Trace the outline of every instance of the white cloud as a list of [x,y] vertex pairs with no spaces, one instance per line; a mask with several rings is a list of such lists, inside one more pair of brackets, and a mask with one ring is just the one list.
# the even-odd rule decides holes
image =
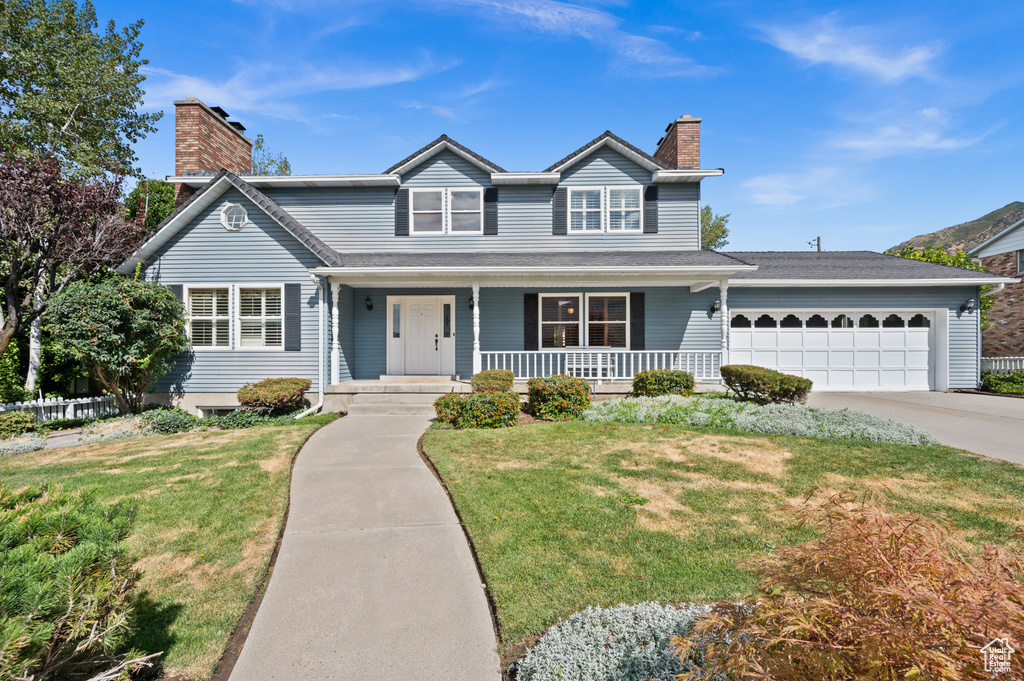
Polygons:
[[863,73],[885,82],[897,82],[912,78],[929,78],[933,77],[932,64],[941,51],[937,45],[920,45],[886,50],[874,44],[877,40],[872,30],[864,27],[839,27],[833,13],[809,24],[787,27],[770,27],[765,29],[767,42],[784,51],[811,64],[831,64]]
[[861,202],[873,196],[873,189],[852,177],[845,169],[835,166],[822,166],[796,172],[759,175],[745,181],[740,185],[747,191],[747,199],[752,203],[773,208],[791,208],[820,209],[833,208]]
[[859,152],[871,158],[882,158],[923,151],[953,151],[972,145],[983,139],[984,135],[962,136],[952,136],[946,133],[951,124],[951,116],[935,107],[927,107],[905,117],[894,114],[875,116],[886,120],[871,127],[834,137],[829,143],[832,147]]
[[398,104],[404,108],[429,111],[439,117],[449,119],[455,119],[457,116],[454,110],[448,107],[415,101],[403,101]]

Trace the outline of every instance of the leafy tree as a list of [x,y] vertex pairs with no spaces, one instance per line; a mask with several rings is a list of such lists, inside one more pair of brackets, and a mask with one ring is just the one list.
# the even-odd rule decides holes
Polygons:
[[[899,249],[891,249],[885,254],[911,259],[976,271],[985,271],[984,266],[973,260],[963,249],[951,254],[942,248],[931,246],[919,250],[909,245]],[[994,302],[991,296],[980,298],[979,307],[981,315],[981,323],[984,329],[988,327],[988,312],[992,309]],[[993,288],[989,286],[982,286],[982,294],[986,293]]]
[[100,178],[89,180],[68,180],[56,158],[30,159],[18,158],[0,158],[0,269],[4,277],[2,283],[4,322],[0,332],[0,356],[18,332],[29,327],[48,307],[50,298],[35,295],[42,285],[50,295],[56,295],[75,282],[125,260],[134,252],[142,234],[140,222],[126,219],[120,198],[121,182],[119,178]]
[[728,243],[727,239],[729,234],[728,224],[731,214],[714,215],[712,209],[709,205],[705,205],[700,211],[701,227],[701,250],[720,250]]
[[53,153],[66,169],[77,174],[92,175],[99,171],[141,175],[132,144],[157,129],[153,126],[163,113],[143,113],[140,108],[145,93],[140,86],[146,77],[140,71],[149,61],[140,58],[142,44],[138,39],[144,21],[137,21],[118,31],[111,20],[101,34],[92,0],[6,0],[0,4],[0,106],[0,147],[9,153],[26,154]]
[[25,400],[26,394],[22,386],[22,380],[19,369],[19,361],[18,346],[16,341],[11,341],[6,350],[0,357],[0,405]]
[[283,154],[271,152],[266,148],[264,139],[262,134],[258,134],[253,144],[251,158],[252,156],[251,175],[274,176],[287,176],[291,174],[290,162]]
[[150,232],[173,212],[175,203],[174,184],[163,181],[153,179],[138,182],[129,194],[125,202],[129,217],[135,219],[144,215],[144,229],[146,233]]
[[77,282],[52,301],[46,320],[50,329],[90,363],[100,383],[114,396],[121,412],[141,412],[151,383],[170,369],[172,357],[187,349],[184,307],[165,286],[132,278],[110,277],[97,283],[85,281]]

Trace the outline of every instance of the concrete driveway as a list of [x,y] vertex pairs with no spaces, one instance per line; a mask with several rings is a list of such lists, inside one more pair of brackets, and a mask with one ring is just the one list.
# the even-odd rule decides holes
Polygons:
[[943,444],[1024,466],[1024,399],[968,393],[921,392],[917,393],[812,393],[808,401],[809,406],[827,409],[847,408],[914,425],[931,433]]

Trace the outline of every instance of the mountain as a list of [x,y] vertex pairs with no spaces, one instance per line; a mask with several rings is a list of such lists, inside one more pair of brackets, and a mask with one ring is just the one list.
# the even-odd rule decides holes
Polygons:
[[991,212],[977,219],[933,232],[913,237],[894,248],[899,249],[909,245],[921,249],[931,246],[943,248],[951,254],[959,250],[968,250],[983,242],[1024,218],[1024,202],[1015,201],[1001,208]]

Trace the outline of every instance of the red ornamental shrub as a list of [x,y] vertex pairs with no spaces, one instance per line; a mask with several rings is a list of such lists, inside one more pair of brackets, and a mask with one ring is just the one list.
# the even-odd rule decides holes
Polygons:
[[528,397],[527,410],[536,417],[556,420],[577,420],[591,404],[591,390],[589,384],[583,379],[561,374],[545,378],[533,378],[528,381]]

